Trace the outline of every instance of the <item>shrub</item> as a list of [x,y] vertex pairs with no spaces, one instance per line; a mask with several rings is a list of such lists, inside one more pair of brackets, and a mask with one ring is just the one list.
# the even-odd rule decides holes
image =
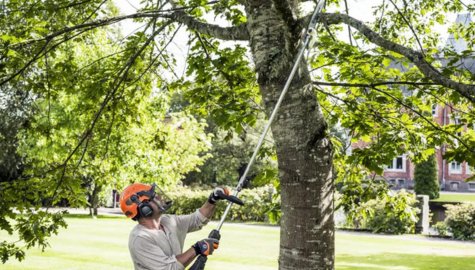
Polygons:
[[445,222],[438,222],[432,227],[438,232],[440,236],[448,236],[450,235],[449,230]]
[[463,240],[475,240],[475,203],[462,203],[464,204],[452,205],[444,205],[447,209],[446,213],[446,217],[444,221],[445,231],[443,230],[444,226],[440,226],[436,227],[441,235],[445,235],[450,234],[453,238]]
[[415,225],[417,221],[417,216],[418,210],[415,206],[416,202],[415,196],[404,191],[401,191],[397,193],[390,193],[382,198],[373,199],[361,204],[356,210],[356,214],[354,215],[360,228],[368,229],[376,233],[388,233],[392,234],[413,233],[415,229]]
[[427,160],[420,163],[416,164],[414,174],[414,179],[415,183],[414,190],[417,194],[422,194],[429,195],[430,199],[434,199],[439,197],[439,183],[437,177],[437,167],[435,158],[432,154]]
[[[280,209],[280,201],[276,201],[276,191],[271,185],[262,187],[251,189],[245,189],[240,192],[238,197],[246,204],[243,206],[234,205],[229,212],[226,219],[232,221],[257,222],[280,223],[280,216],[276,212],[276,208]],[[206,190],[191,190],[183,188],[168,194],[174,202],[172,208],[170,209],[170,213],[175,214],[188,214],[193,212],[200,208],[207,199],[211,191],[210,189]],[[224,212],[227,205],[227,203],[219,202],[213,218],[220,218]]]

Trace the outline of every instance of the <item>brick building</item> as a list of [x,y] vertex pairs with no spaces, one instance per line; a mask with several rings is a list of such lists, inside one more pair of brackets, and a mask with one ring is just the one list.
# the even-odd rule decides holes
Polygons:
[[[465,179],[475,174],[475,169],[464,162],[460,163],[455,161],[449,162],[443,159],[443,154],[445,150],[445,146],[443,146],[436,150],[436,160],[438,172],[438,179],[442,190],[448,191],[471,192],[475,192],[475,181],[466,182]],[[392,163],[387,165],[383,175],[390,185],[396,188],[414,189],[414,170],[415,166],[404,154],[393,159]],[[457,123],[458,119],[455,115],[450,107],[433,106],[432,112],[435,119],[440,125],[445,125],[451,123]],[[465,127],[468,128],[475,128],[475,127]]]
[[[438,171],[438,177],[441,189],[447,191],[471,192],[475,192],[475,181],[467,182],[465,180],[475,173],[475,168],[471,167],[465,162],[460,163],[455,161],[449,162],[443,159],[443,154],[445,150],[445,145],[436,150],[436,156]],[[394,158],[392,163],[387,165],[383,175],[392,187],[397,189],[402,188],[409,189],[413,189],[414,185],[414,164],[404,155]],[[432,114],[435,120],[438,124],[443,125],[458,123],[459,119],[450,106],[441,107],[435,104],[432,108]],[[456,39],[452,33],[447,40],[445,46],[452,48],[456,52],[460,53],[468,49],[467,44],[464,40]],[[475,57],[466,57],[457,62],[458,66],[466,69],[475,75]],[[467,25],[472,21],[471,14],[458,14],[455,23]],[[450,60],[441,55],[440,60],[443,65]],[[405,69],[402,65],[395,63],[391,65],[401,69]],[[351,147],[365,147],[360,143],[356,143]],[[475,129],[475,123],[474,125],[465,127]],[[406,89],[401,89],[404,93]]]

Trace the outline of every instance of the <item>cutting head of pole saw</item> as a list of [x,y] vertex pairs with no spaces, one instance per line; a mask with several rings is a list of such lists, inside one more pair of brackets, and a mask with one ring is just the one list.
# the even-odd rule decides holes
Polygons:
[[244,202],[235,196],[226,194],[221,190],[217,190],[216,193],[217,196],[222,199],[228,200],[228,201],[242,206],[243,204],[244,206]]

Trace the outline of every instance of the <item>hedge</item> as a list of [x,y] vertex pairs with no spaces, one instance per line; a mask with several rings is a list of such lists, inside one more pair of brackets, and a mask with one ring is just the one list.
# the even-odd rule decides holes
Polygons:
[[457,205],[446,205],[445,207],[447,208],[446,215],[444,222],[437,223],[435,227],[438,231],[440,235],[447,236],[449,235],[453,238],[461,240],[475,240],[475,203],[465,203]]
[[[238,196],[244,203],[244,206],[234,205],[231,208],[226,218],[227,221],[256,222],[263,222],[277,224],[280,222],[280,214],[275,212],[280,212],[280,197],[277,196],[275,189],[271,186],[262,187],[251,189],[245,189],[240,192]],[[173,201],[173,205],[169,211],[172,214],[188,214],[193,212],[200,208],[207,199],[211,191],[212,190],[192,190],[184,188],[179,188],[179,189],[167,194]],[[217,208],[213,218],[218,220],[222,216],[227,205],[225,202],[218,202]]]

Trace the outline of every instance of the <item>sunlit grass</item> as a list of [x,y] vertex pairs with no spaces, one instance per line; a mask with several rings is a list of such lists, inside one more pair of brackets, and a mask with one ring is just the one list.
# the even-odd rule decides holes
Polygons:
[[[475,244],[469,242],[447,241],[410,236],[386,236],[337,232],[336,237],[336,269],[379,269],[383,270],[442,269],[460,270],[475,269]],[[67,219],[70,227],[51,239],[51,247],[43,253],[37,249],[28,251],[25,261],[19,262],[12,260],[4,265],[0,265],[1,270],[49,270],[62,269],[80,270],[99,269],[118,270],[133,269],[127,246],[127,241],[129,232],[135,223],[124,218],[102,218],[96,219],[72,217]],[[240,270],[264,270],[277,269],[278,265],[277,261],[279,244],[279,228],[270,226],[259,226],[225,223],[221,231],[222,237],[219,249],[209,258],[206,268],[208,270],[229,269]],[[216,223],[210,223],[203,230],[189,234],[185,247],[189,246],[196,241],[206,237],[209,232],[216,227]],[[4,232],[0,232],[0,239],[13,239]]]
[[439,198],[430,201],[443,202],[475,202],[475,193],[466,193],[468,194],[454,193],[455,194],[442,193]]

